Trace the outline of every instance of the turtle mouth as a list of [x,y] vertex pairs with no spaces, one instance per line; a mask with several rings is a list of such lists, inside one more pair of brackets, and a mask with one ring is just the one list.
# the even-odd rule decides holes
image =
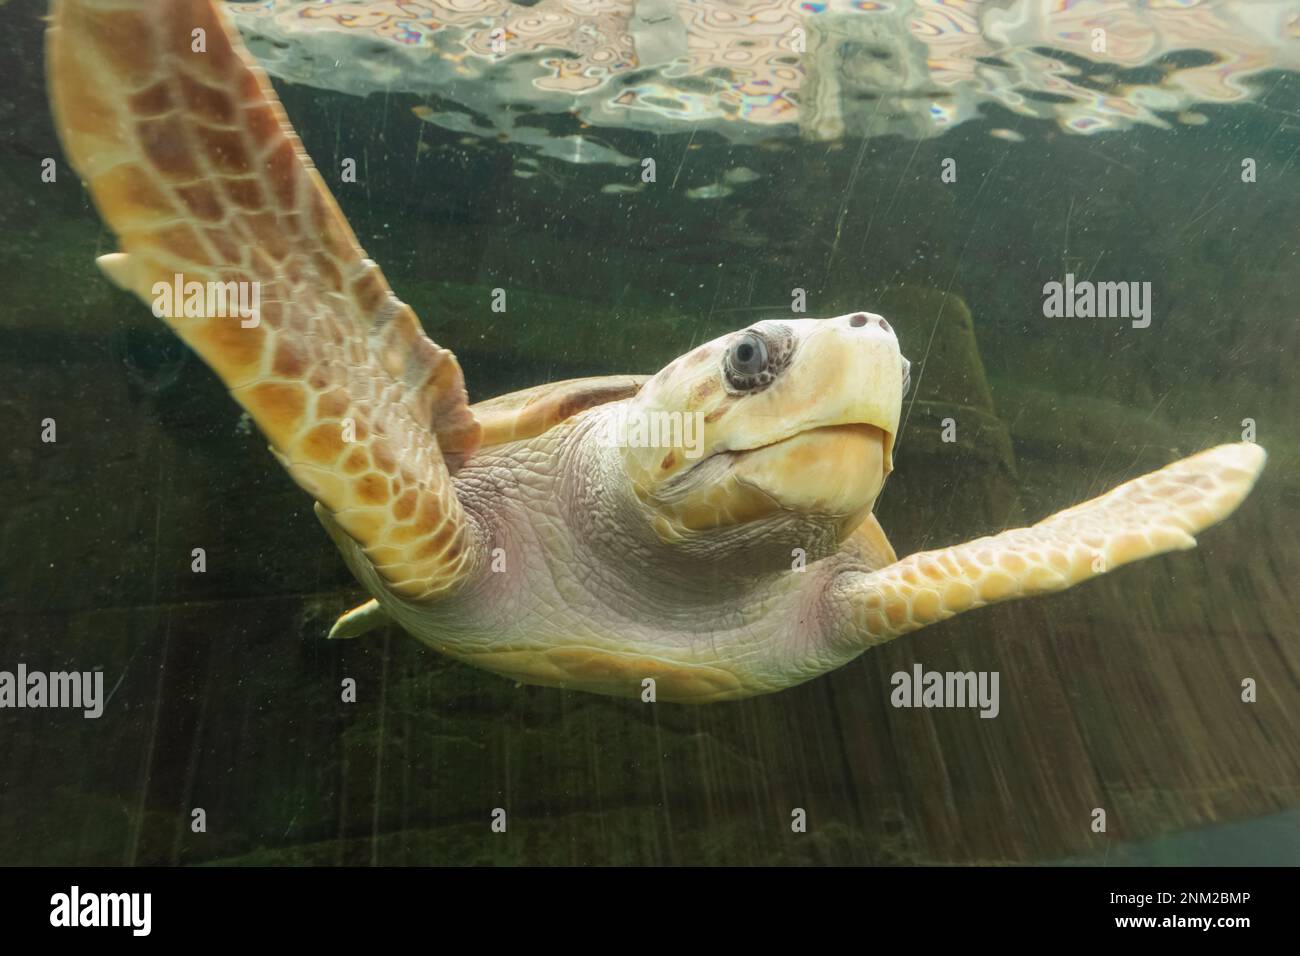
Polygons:
[[[815,426],[752,448],[729,450],[726,454],[734,461],[743,461],[746,457],[781,449],[795,450],[798,445],[818,453],[839,457],[837,451],[850,454],[865,447],[879,447],[883,453],[884,474],[892,472],[892,455],[894,436],[888,431],[874,424],[859,422]],[[803,454],[795,454],[795,465],[808,465]]]
[[775,500],[783,509],[800,513],[841,516],[856,515],[873,504],[890,470],[889,448],[893,442],[889,433],[877,426],[863,422],[815,427],[754,449],[733,453],[731,468],[738,482]]
[[785,445],[812,436],[823,437],[832,440],[876,439],[882,442],[888,437],[888,433],[877,426],[865,423],[851,423],[819,426],[801,431],[757,447],[731,451],[732,455],[739,457]]
[[860,457],[863,450],[878,448],[884,451],[886,464],[888,449],[893,446],[890,432],[864,422],[813,427],[751,448],[726,450],[704,457],[670,478],[652,497],[669,503],[693,493],[703,485],[721,480],[725,473],[730,472],[745,480],[745,475],[756,470],[750,466],[762,462],[783,461],[782,473],[783,483],[798,483],[800,472],[823,470],[828,466],[841,467],[854,457]]

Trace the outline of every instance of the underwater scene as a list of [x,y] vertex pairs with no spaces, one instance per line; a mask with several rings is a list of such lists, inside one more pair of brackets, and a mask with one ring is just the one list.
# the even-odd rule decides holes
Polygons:
[[0,422],[0,865],[1294,865],[1300,862],[1300,8],[1298,0],[250,0],[0,0]]

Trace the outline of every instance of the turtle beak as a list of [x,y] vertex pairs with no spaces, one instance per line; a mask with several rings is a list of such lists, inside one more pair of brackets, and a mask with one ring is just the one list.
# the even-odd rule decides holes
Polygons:
[[[745,485],[757,488],[792,511],[853,516],[872,505],[885,479],[893,470],[892,454],[909,365],[901,356],[893,330],[881,316],[860,312],[804,325],[791,370],[765,393],[753,397],[751,409],[763,401],[772,401],[770,417],[751,413],[750,422],[767,426],[762,441],[744,442],[744,430],[734,429],[729,450],[738,453],[734,474]],[[780,429],[770,427],[779,414]]]
[[[886,476],[893,471],[893,453],[895,441],[895,432],[890,431],[885,433],[884,471]],[[902,376],[900,394],[900,401],[908,395],[912,383],[910,374],[911,364],[906,358],[900,356],[902,371]]]

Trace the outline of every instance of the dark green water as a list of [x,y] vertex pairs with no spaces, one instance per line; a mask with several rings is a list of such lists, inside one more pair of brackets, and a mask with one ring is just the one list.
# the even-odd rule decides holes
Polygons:
[[[639,167],[567,164],[524,144],[443,129],[415,118],[416,93],[359,96],[276,82],[287,111],[365,247],[436,340],[458,353],[473,400],[572,375],[654,371],[695,344],[790,308],[791,288],[803,288],[813,317],[871,308],[888,316],[915,368],[895,467],[877,513],[900,555],[1031,522],[1204,447],[1240,439],[1248,418],[1271,459],[1252,497],[1193,551],[1151,559],[1061,594],[975,611],[878,649],[834,674],[771,697],[694,709],[522,686],[444,659],[393,628],[338,647],[320,640],[335,616],[363,598],[297,490],[213,375],[134,299],[108,285],[92,262],[113,243],[58,149],[42,88],[40,2],[7,3],[0,87],[0,367],[0,669],[102,670],[111,698],[97,721],[66,711],[0,710],[0,863],[815,863],[1012,862],[1295,863],[1300,784],[1300,431],[1300,76],[1279,70],[1253,77],[1250,103],[1197,106],[1201,119],[1085,137],[993,105],[939,137],[765,138],[742,146],[711,132],[599,129],[599,140],[627,156],[655,158],[658,182],[631,193],[601,187],[637,182]],[[920,662],[930,670],[999,670],[1001,715],[892,709],[890,675]],[[1044,317],[1043,284],[1066,276],[1152,283],[1152,321]],[[719,199],[690,197],[741,166],[756,175]],[[357,183],[330,178],[346,158],[357,159]],[[790,832],[792,807],[808,810],[809,832]],[[489,311],[491,289],[508,289],[508,312]],[[192,548],[207,549],[207,573],[190,572]],[[509,832],[491,833],[490,813],[506,808]],[[340,703],[343,679],[357,680],[358,702]],[[59,161],[56,183],[40,181],[43,158]],[[1257,682],[1258,701],[1241,702],[1244,678]],[[940,440],[948,417],[959,422],[956,443]],[[43,419],[57,422],[57,442],[41,441]],[[1097,807],[1107,809],[1107,833],[1090,828]],[[207,832],[192,832],[193,809],[206,811]],[[956,160],[956,182],[941,180],[945,159]]]

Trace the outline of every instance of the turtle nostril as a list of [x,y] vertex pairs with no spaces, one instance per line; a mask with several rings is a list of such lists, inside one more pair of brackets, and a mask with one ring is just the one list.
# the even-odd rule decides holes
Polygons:
[[884,331],[889,332],[893,332],[890,325],[883,317],[878,319],[878,324]]
[[865,326],[868,320],[866,315],[862,313],[858,313],[851,316],[849,324],[850,326],[855,328]]

